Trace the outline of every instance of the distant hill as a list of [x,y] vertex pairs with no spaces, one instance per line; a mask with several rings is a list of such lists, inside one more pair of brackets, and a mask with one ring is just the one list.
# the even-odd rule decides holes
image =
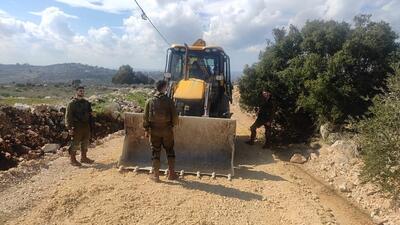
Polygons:
[[92,66],[76,63],[66,63],[62,64],[57,64],[45,66],[35,66],[27,64],[0,64],[0,83],[9,83],[13,82],[20,83],[30,82],[35,83],[46,83],[69,82],[73,80],[78,79],[82,80],[85,84],[92,83],[111,83],[112,78],[116,72],[116,70],[95,66]]
[[[112,77],[116,74],[117,70],[102,67],[86,65],[78,63],[67,63],[44,66],[37,66],[26,64],[20,64],[0,64],[0,83],[25,83],[29,82],[34,83],[66,83],[79,79],[85,84],[111,84]],[[135,69],[134,67],[134,72],[139,71],[143,74],[155,80],[163,79],[163,72],[153,70]],[[236,81],[241,76],[242,72],[238,71],[231,71],[232,81]]]

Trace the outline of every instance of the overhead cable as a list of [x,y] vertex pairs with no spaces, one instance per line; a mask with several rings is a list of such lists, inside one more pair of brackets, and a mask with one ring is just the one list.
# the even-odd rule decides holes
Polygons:
[[151,20],[144,11],[142,7],[141,7],[137,1],[138,0],[135,0],[135,2],[139,8],[141,10],[142,14],[141,16],[143,20],[148,20],[153,27],[158,33],[167,45],[169,46],[171,45],[165,37],[153,23]]

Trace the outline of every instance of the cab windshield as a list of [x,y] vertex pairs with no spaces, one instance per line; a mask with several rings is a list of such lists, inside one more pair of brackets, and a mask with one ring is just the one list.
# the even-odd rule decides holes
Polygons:
[[[195,78],[203,80],[207,80],[212,77],[218,75],[223,74],[223,56],[220,51],[212,52],[213,51],[208,52],[202,51],[190,50],[188,53],[188,64],[189,78]],[[180,50],[170,49],[169,64],[167,70],[171,75],[173,80],[181,80],[184,76],[184,69],[185,53],[184,49]]]

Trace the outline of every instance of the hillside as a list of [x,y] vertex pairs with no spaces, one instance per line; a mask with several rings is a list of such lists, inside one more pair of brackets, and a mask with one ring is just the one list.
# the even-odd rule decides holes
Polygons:
[[25,82],[42,83],[70,82],[71,80],[78,79],[86,82],[84,83],[110,83],[112,77],[116,72],[116,70],[104,68],[102,67],[92,66],[76,63],[65,63],[63,64],[57,64],[45,66],[35,66],[27,64],[0,64],[0,83],[10,83],[12,82],[21,83]]

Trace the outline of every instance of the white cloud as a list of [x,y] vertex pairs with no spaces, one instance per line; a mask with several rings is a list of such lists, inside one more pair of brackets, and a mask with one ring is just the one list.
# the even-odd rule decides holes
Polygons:
[[400,32],[400,12],[399,14],[400,6],[400,1],[396,0],[391,0],[384,4],[381,4],[379,10],[377,10],[375,18],[381,19],[391,23],[392,27],[398,32]]
[[74,7],[81,7],[112,13],[119,13],[124,11],[128,11],[134,9],[136,6],[133,0],[117,0],[119,1],[111,0],[56,0],[56,1],[67,4]]
[[41,21],[39,25],[39,29],[41,30],[42,34],[48,37],[49,36],[56,39],[62,40],[71,39],[74,35],[74,33],[70,27],[68,20],[71,19],[78,19],[77,16],[67,14],[56,7],[49,7],[41,12],[32,12],[30,13],[41,17]]
[[118,41],[118,38],[109,27],[102,27],[98,29],[92,28],[88,31],[88,37],[93,40],[97,43],[99,43],[104,46],[108,46],[111,47],[115,45]]
[[218,14],[211,17],[208,30],[204,32],[204,38],[215,44],[226,45],[233,48],[238,48],[242,49],[265,42],[265,41],[270,35],[271,30],[278,25],[286,25],[287,21],[281,10],[277,8],[270,7],[266,1],[259,0],[249,1],[251,0],[241,1],[237,0],[230,3],[229,6],[221,8],[221,10]]
[[[259,51],[265,47],[267,38],[271,38],[271,30],[276,27],[287,27],[290,23],[301,27],[307,20],[318,19],[329,19],[342,20],[350,22],[355,15],[362,13],[372,13],[375,20],[384,20],[390,23],[396,31],[400,32],[400,0],[356,0],[352,1],[340,0],[304,0],[300,1],[286,0],[173,0],[139,0],[140,4],[157,27],[167,38],[170,43],[191,43],[202,36],[209,44],[217,44],[225,48],[231,57],[233,69],[240,70],[245,63],[251,63],[257,60]],[[130,12],[133,14],[121,20],[121,25],[118,32],[106,25],[101,27],[93,27],[82,34],[77,34],[69,24],[86,19],[63,12],[60,8],[49,7],[40,12],[31,13],[41,17],[40,23],[19,20],[0,10],[0,51],[9,53],[0,55],[0,62],[24,62],[46,64],[73,61],[111,67],[115,67],[127,63],[139,68],[163,68],[165,53],[167,46],[162,39],[149,23],[141,18],[141,13],[133,0],[56,0],[74,7],[82,7],[112,13]]]
[[6,44],[2,46],[8,54],[1,54],[0,57],[1,62],[7,62],[11,63],[20,62],[32,62],[43,64],[53,63],[57,61],[59,62],[64,59],[63,55],[65,48],[73,37],[74,33],[70,28],[68,22],[69,19],[75,19],[78,17],[66,14],[59,9],[54,7],[49,7],[43,11],[35,14],[41,17],[41,23],[37,24],[27,21],[22,21],[12,17],[5,13],[0,13],[0,41]]

